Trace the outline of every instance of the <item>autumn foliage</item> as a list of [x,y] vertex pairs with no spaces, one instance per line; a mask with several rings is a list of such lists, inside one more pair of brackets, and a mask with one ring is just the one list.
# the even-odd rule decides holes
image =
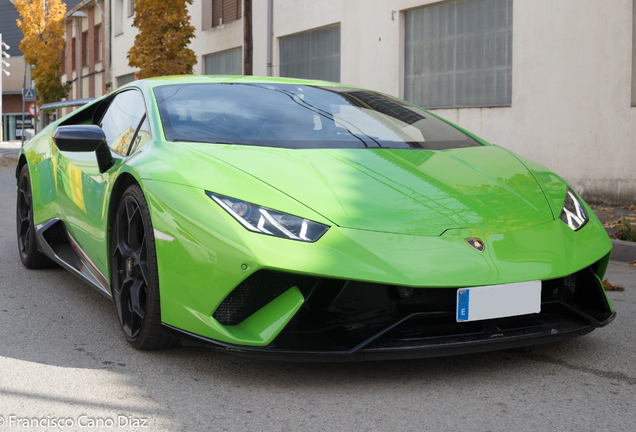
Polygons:
[[129,65],[140,69],[139,78],[145,78],[168,75],[192,74],[194,65],[197,61],[194,52],[187,47],[194,35],[195,28],[190,24],[190,17],[187,10],[187,4],[192,4],[192,0],[135,0],[135,10],[134,25],[139,31],[133,46],[128,53]]
[[61,0],[48,0],[44,2],[40,0],[15,0],[15,6],[21,16],[16,22],[24,35],[19,47],[24,54],[25,63],[32,65],[31,75],[35,83],[35,88],[37,96],[36,102],[39,107],[45,103],[60,101],[67,96],[69,88],[68,84],[62,84],[61,79],[61,55],[64,45],[64,15],[66,11],[66,4]]

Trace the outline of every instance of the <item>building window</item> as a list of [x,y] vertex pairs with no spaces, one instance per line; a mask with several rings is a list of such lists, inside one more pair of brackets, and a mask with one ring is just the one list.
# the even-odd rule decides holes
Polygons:
[[227,51],[203,56],[204,62],[204,71],[205,75],[242,75],[242,48],[237,48]]
[[76,38],[74,37],[72,38],[71,47],[72,67],[72,71],[75,71],[77,68],[77,45]]
[[237,20],[241,18],[241,0],[212,0],[212,27],[214,27]]
[[66,44],[65,44],[62,49],[61,58],[60,72],[62,75],[66,73]]
[[128,17],[132,17],[134,14],[135,9],[135,5],[134,0],[129,0]]
[[404,99],[426,108],[510,106],[512,89],[512,0],[457,0],[411,10],[405,12]]
[[123,33],[124,29],[124,23],[123,25],[124,17],[124,0],[116,0],[114,9],[115,9],[114,25],[115,31],[115,35],[119,35],[119,34]]
[[84,32],[82,33],[81,46],[81,66],[83,67],[88,65],[88,36],[88,32]]
[[340,82],[340,54],[341,50],[340,43],[341,39],[340,24],[329,27],[305,32],[280,38],[280,76],[309,79],[317,79]]
[[134,81],[135,79],[135,73],[131,73],[129,74],[128,74],[117,77],[117,86],[120,87],[124,85]]
[[94,28],[94,38],[93,38],[95,46],[94,47],[95,57],[95,61],[98,62],[103,60],[102,43],[102,34],[101,30],[103,26],[99,25],[95,27]]

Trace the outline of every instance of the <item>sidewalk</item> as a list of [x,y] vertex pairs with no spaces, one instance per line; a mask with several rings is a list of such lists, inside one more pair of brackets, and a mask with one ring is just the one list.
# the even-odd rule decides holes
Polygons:
[[[624,208],[621,206],[614,207],[589,205],[592,209],[604,226],[609,235],[615,234],[623,226],[617,224],[624,217],[627,219],[632,227],[636,227],[636,202],[633,206],[624,206],[632,208]],[[636,242],[631,242],[612,239],[613,246],[611,258],[616,261],[631,262],[636,261]]]

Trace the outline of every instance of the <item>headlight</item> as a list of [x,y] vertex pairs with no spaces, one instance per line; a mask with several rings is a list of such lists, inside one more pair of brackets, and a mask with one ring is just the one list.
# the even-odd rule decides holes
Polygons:
[[564,204],[559,218],[573,230],[576,231],[585,225],[589,219],[589,218],[582,205],[573,190],[568,187]]
[[233,198],[206,191],[206,194],[225,210],[247,229],[251,231],[273,236],[307,242],[314,242],[320,238],[329,228],[329,226],[260,206]]

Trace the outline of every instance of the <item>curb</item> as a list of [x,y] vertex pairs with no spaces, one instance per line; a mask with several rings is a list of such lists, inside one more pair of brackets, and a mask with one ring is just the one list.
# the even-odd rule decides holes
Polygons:
[[611,239],[612,244],[613,246],[610,259],[616,261],[631,262],[636,260],[636,242],[632,242],[620,240]]

